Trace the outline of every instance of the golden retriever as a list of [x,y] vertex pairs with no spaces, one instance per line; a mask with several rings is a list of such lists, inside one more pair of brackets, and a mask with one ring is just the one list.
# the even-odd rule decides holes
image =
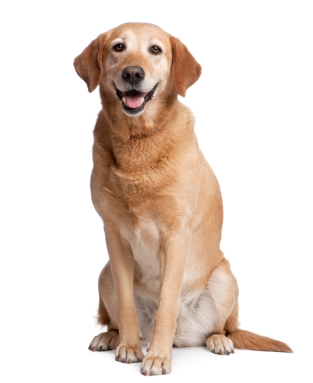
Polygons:
[[[190,110],[178,100],[178,95],[185,96],[186,90],[200,78],[201,67],[181,41],[154,25],[141,23],[127,23],[100,35],[74,60],[76,72],[86,83],[90,93],[99,85],[102,105],[94,131],[93,159],[94,163],[91,179],[92,200],[96,210],[103,220],[106,240],[110,260],[99,276],[99,301],[98,323],[108,326],[108,331],[94,337],[89,347],[93,351],[116,349],[116,360],[124,363],[141,362],[141,373],[145,375],[167,374],[171,372],[172,346],[207,346],[211,352],[228,356],[234,348],[255,350],[291,352],[290,348],[284,343],[238,329],[238,287],[229,265],[220,248],[223,214],[222,197],[217,179],[199,148],[194,130],[194,118]],[[141,341],[148,343],[148,352],[144,357]]]

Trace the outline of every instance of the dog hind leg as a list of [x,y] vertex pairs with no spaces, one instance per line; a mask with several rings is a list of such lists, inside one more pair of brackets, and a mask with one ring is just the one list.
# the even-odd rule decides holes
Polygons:
[[97,319],[98,324],[103,326],[107,326],[108,330],[109,331],[101,333],[93,338],[88,348],[93,351],[105,351],[115,349],[119,344],[119,333],[116,319],[116,312],[117,312],[115,299],[113,279],[110,263],[108,263],[104,268],[100,274],[99,281],[99,305]]
[[214,270],[208,283],[209,290],[216,306],[217,314],[217,321],[215,324],[215,329],[214,333],[210,335],[206,342],[206,345],[211,352],[222,355],[229,355],[230,353],[234,353],[234,346],[232,340],[227,336],[226,323],[230,329],[231,325],[236,329],[238,325],[237,321],[238,315],[238,288],[236,280],[231,271],[229,263],[224,257],[219,264]]
[[215,333],[210,336],[206,342],[207,347],[213,352],[228,356],[230,352],[233,352],[233,348],[251,350],[263,351],[292,352],[288,345],[282,342],[266,337],[255,334],[244,330],[238,329],[238,289],[236,281],[231,273],[229,265],[226,260],[222,260],[221,262],[213,272],[209,282],[212,295],[218,312],[219,320],[215,327]]

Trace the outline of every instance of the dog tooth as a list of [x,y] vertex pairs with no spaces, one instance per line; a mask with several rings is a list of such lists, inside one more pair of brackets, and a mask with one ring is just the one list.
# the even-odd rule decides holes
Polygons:
[[126,106],[126,101],[124,97],[123,96],[122,100]]

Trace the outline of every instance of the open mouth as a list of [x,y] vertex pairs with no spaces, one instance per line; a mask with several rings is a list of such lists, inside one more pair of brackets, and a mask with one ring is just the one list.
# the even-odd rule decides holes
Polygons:
[[146,103],[150,101],[153,97],[156,88],[158,84],[155,85],[150,91],[145,93],[143,92],[138,91],[134,89],[129,91],[123,92],[118,89],[117,88],[114,83],[114,85],[116,90],[116,94],[118,98],[122,103],[123,109],[129,114],[136,114],[140,112],[144,109]]

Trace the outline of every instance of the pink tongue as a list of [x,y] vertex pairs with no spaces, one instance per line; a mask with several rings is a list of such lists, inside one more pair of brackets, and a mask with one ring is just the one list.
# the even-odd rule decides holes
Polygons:
[[125,96],[125,102],[128,107],[133,108],[137,108],[140,104],[143,97],[141,96]]

